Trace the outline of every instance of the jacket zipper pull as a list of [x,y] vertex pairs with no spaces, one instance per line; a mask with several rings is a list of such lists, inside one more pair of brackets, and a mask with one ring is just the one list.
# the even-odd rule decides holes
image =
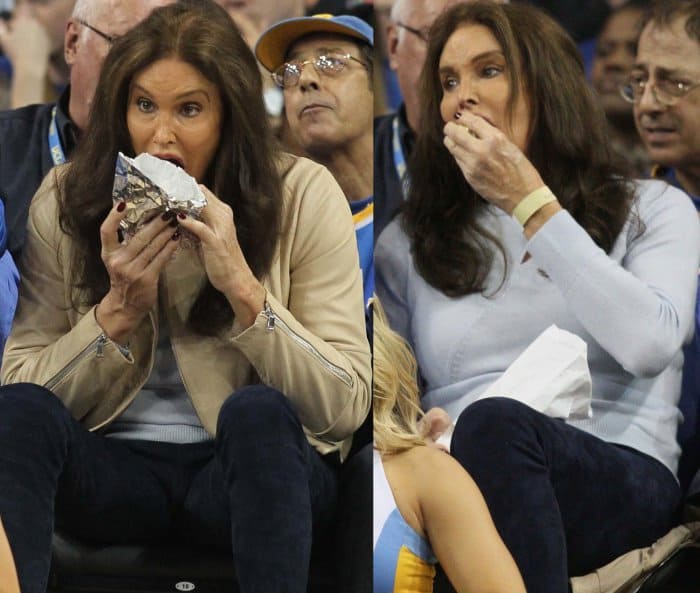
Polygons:
[[269,304],[266,299],[264,306],[264,313],[267,318],[266,330],[270,331],[274,330],[275,324],[275,315],[271,308]]
[[96,358],[104,358],[104,347],[109,339],[103,334],[98,337],[96,347]]

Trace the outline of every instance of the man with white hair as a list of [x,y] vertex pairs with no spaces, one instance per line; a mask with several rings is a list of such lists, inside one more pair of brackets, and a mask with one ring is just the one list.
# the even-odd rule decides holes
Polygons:
[[124,34],[142,20],[156,7],[169,4],[174,0],[77,0],[72,15],[67,22],[64,37],[64,53],[66,62],[70,68],[70,83],[55,104],[34,105],[0,113],[0,197],[5,205],[9,250],[15,258],[20,254],[24,240],[29,204],[46,173],[54,166],[68,159],[86,125],[102,65],[114,39]]
[[396,72],[403,102],[396,113],[376,118],[374,126],[374,188],[375,202],[374,231],[376,238],[392,218],[403,201],[406,163],[412,149],[419,123],[419,78],[426,56],[429,29],[440,14],[450,5],[455,4],[456,0],[395,0],[391,10],[391,19],[387,29],[387,47],[390,67]]

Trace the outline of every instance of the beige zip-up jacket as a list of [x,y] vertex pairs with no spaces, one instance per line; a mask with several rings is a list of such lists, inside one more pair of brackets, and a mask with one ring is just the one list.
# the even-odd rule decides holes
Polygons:
[[[206,277],[195,251],[182,248],[161,274],[158,302],[170,328],[172,345],[184,386],[205,429],[214,436],[220,406],[234,390],[257,381],[278,389],[291,400],[310,442],[323,454],[339,449],[343,458],[349,449],[352,435],[369,412],[371,392],[370,350],[366,337],[361,273],[350,209],[338,185],[328,170],[306,159],[289,157],[283,174],[284,196],[282,236],[270,272],[262,281],[267,291],[266,306],[252,326],[241,332],[235,321],[215,338],[193,334],[185,324],[190,309]],[[27,237],[20,263],[21,286],[17,315],[3,356],[2,383],[29,382],[46,386],[62,400],[74,417],[92,431],[101,428],[116,419],[132,401],[151,373],[157,341],[159,311],[153,309],[130,338],[130,353],[126,356],[105,335],[95,319],[94,306],[77,311],[71,307],[72,277],[69,271],[71,239],[59,228],[55,178],[65,169],[59,166],[46,176],[30,207]]]

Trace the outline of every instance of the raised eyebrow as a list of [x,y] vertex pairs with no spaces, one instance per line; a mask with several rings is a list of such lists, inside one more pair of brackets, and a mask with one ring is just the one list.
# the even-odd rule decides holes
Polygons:
[[[504,53],[500,50],[489,50],[481,53],[474,56],[470,59],[470,63],[472,64],[489,59],[496,57],[500,58],[505,59]],[[439,68],[440,74],[445,70],[449,70],[454,73],[456,70],[453,66],[447,65]]]

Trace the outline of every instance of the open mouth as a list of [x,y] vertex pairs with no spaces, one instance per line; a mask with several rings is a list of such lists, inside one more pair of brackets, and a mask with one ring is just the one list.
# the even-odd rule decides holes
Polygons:
[[158,158],[169,162],[180,168],[184,169],[184,162],[179,157],[172,155],[153,155]]

